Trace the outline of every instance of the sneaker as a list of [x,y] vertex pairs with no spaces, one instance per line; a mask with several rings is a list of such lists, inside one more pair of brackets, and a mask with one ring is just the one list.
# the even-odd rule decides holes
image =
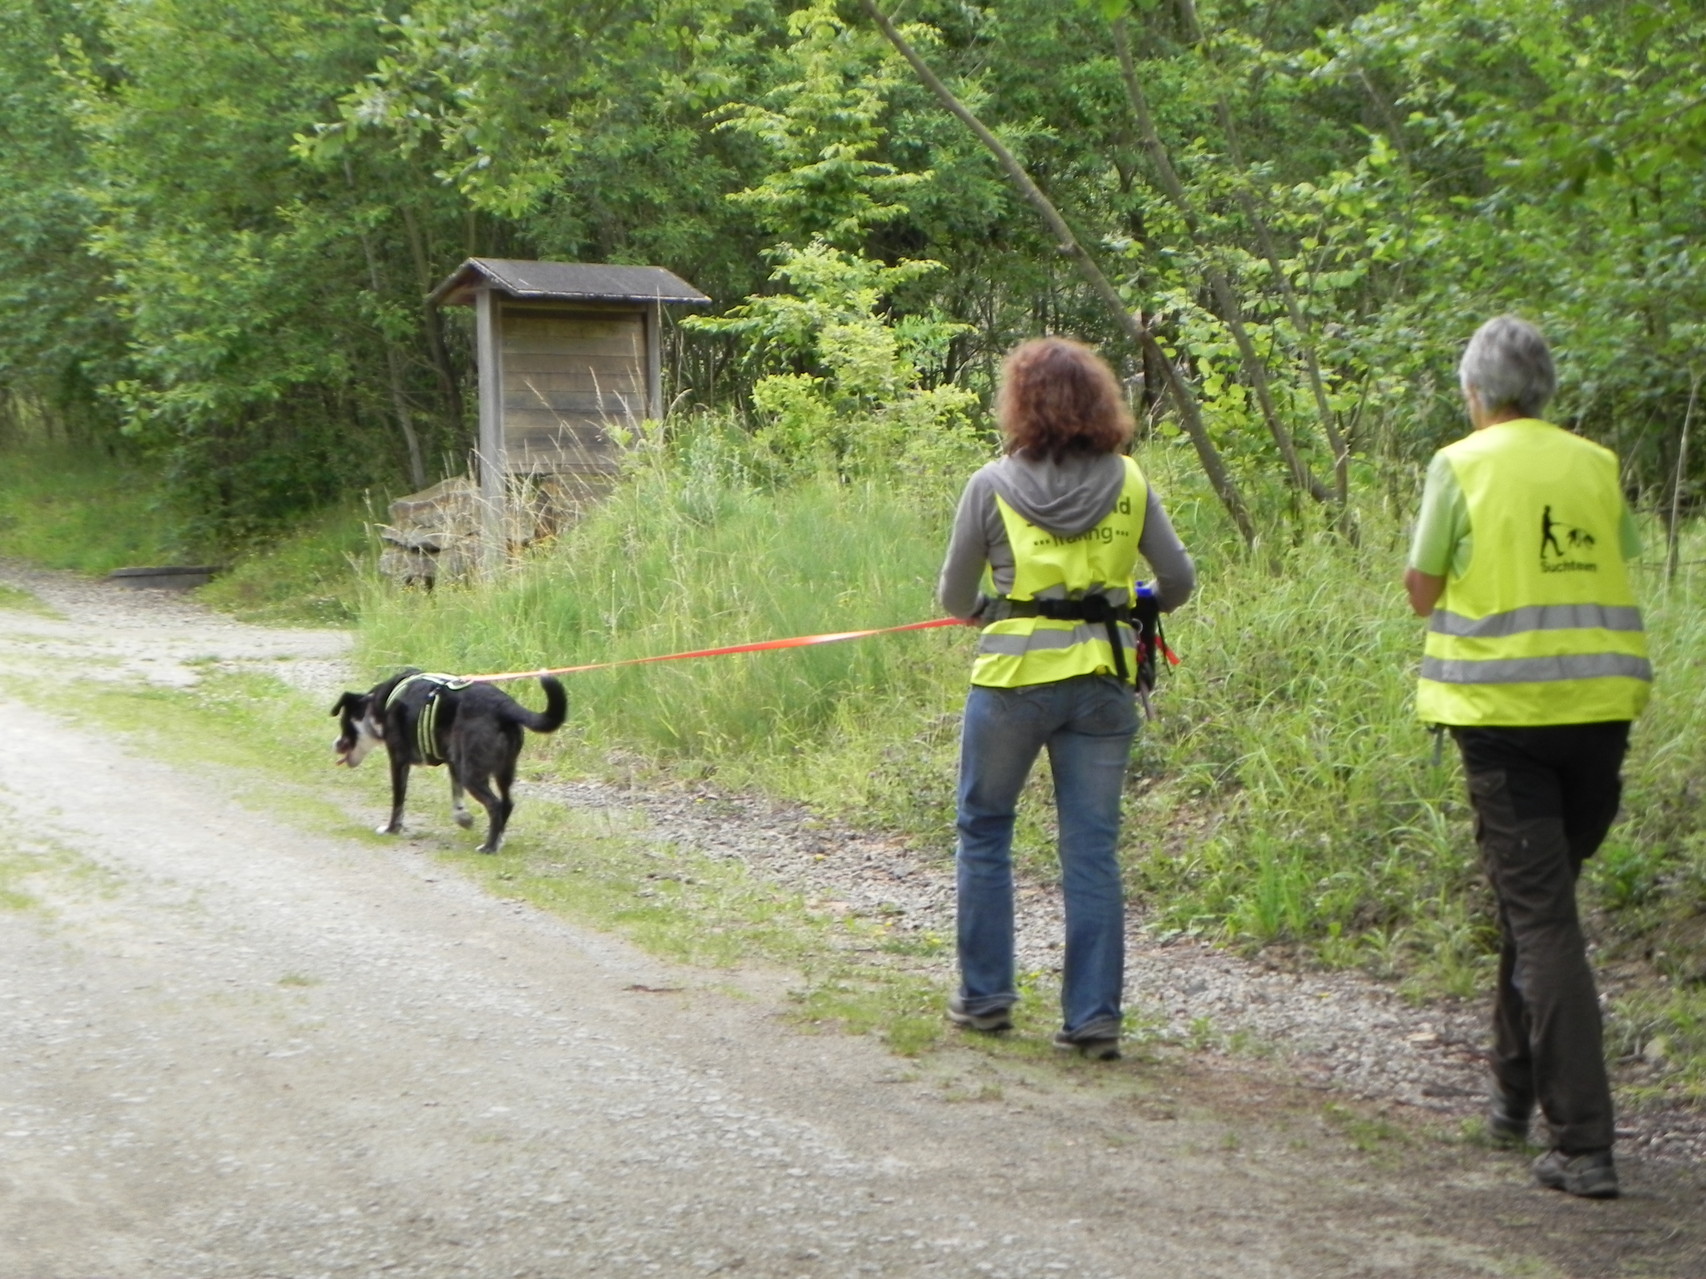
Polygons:
[[1510,1093],[1495,1085],[1490,1101],[1486,1119],[1489,1136],[1496,1142],[1513,1145],[1523,1145],[1528,1139],[1533,1102]]
[[1078,1051],[1088,1060],[1101,1061],[1117,1060],[1121,1057],[1119,1037],[1100,1037],[1074,1038],[1063,1030],[1055,1033],[1052,1041],[1055,1048],[1065,1051]]
[[1572,1155],[1554,1148],[1534,1161],[1532,1166],[1535,1179],[1541,1186],[1562,1190],[1575,1196],[1598,1199],[1618,1198],[1620,1191],[1611,1151],[1607,1150]]
[[947,1017],[955,1024],[977,1031],[991,1033],[1004,1031],[1012,1029],[1011,1005],[1003,1006],[980,1013],[971,1013],[966,1010],[961,996],[957,994],[950,997],[947,1008]]

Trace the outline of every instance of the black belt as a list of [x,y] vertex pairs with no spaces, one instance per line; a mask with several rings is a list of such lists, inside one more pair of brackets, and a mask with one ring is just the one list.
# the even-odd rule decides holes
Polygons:
[[1003,617],[1042,617],[1051,620],[1081,621],[1104,624],[1112,649],[1116,674],[1123,682],[1131,682],[1124,646],[1118,628],[1118,622],[1132,622],[1133,614],[1130,605],[1112,605],[1105,596],[1097,594],[1078,599],[1017,600],[1003,597],[998,602],[997,611]]

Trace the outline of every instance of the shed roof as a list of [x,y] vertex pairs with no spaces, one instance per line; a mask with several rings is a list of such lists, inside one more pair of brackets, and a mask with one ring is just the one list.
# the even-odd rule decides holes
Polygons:
[[443,305],[469,305],[477,288],[490,287],[516,298],[603,301],[657,302],[707,305],[711,299],[666,269],[647,266],[568,263],[470,257],[429,295],[430,302]]

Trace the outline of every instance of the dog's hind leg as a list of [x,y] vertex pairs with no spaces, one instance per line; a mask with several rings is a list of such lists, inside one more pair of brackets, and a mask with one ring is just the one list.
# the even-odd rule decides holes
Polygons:
[[450,769],[451,807],[453,819],[460,828],[467,829],[472,827],[474,819],[464,800],[465,790],[454,769]]

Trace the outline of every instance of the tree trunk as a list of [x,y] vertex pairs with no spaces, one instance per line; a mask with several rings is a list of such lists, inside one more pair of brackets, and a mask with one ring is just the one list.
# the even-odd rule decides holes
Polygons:
[[[418,435],[414,427],[405,387],[402,364],[398,350],[390,339],[381,334],[387,371],[387,380],[394,413],[407,450],[410,480],[414,490],[419,491],[427,487],[427,475]],[[370,286],[376,298],[382,296],[376,259],[369,237],[364,233],[360,238],[369,270]]]
[[[1251,221],[1298,338],[1322,430],[1333,458],[1335,498],[1348,511],[1348,447],[1337,426],[1327,399],[1312,328],[1288,276],[1284,273],[1272,231],[1250,188],[1234,116],[1223,95],[1216,100],[1216,109],[1227,144],[1227,153],[1238,173],[1236,197]],[[1182,0],[1183,11],[1189,23],[1190,39],[1203,48],[1205,61],[1213,61],[1191,0]]]
[[1212,248],[1203,241],[1199,218],[1155,126],[1131,56],[1126,20],[1122,17],[1112,23],[1116,49],[1129,102],[1136,117],[1142,140],[1156,168],[1162,191],[1179,212],[1213,294],[1216,307],[1236,343],[1243,371],[1294,486],[1319,501],[1329,500],[1333,494],[1316,479],[1298,451],[1294,439],[1274,406],[1266,368],[1243,322],[1240,303],[1225,272],[1213,261]]
[[1681,505],[1681,490],[1684,483],[1691,421],[1701,379],[1697,374],[1691,381],[1690,395],[1680,436],[1667,533],[1666,578],[1667,584],[1674,581],[1678,564]]
[[440,396],[444,418],[456,430],[458,445],[466,434],[465,411],[460,385],[444,336],[442,318],[436,305],[426,300],[436,282],[432,277],[428,255],[418,222],[410,208],[405,204],[400,210],[416,267],[417,282],[422,299],[423,323]]
[[[410,481],[416,491],[426,488],[426,470],[418,435],[414,427],[406,392],[402,361],[394,343],[384,333],[379,333],[386,363],[388,388],[399,429],[404,441],[408,459]],[[359,236],[369,274],[369,286],[376,301],[383,297],[377,259],[369,236],[364,230]],[[352,192],[356,192],[356,184],[347,155],[343,167],[346,184]]]

